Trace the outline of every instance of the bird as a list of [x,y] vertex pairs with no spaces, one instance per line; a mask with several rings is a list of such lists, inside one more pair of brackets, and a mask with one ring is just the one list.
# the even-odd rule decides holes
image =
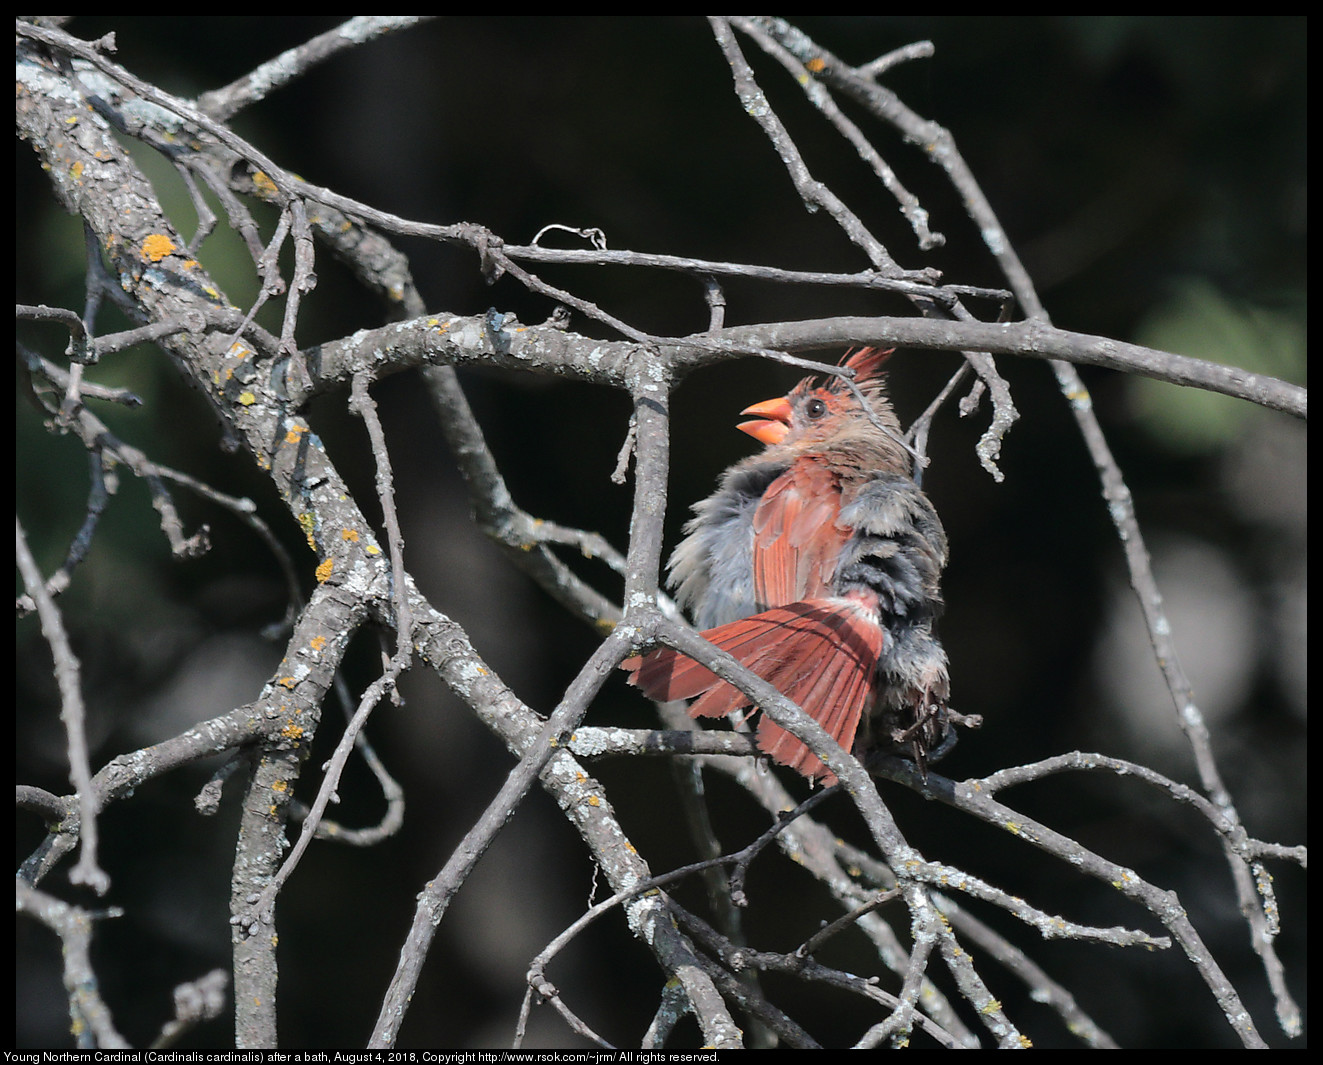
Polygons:
[[[667,567],[677,603],[711,643],[728,652],[818,721],[845,750],[864,756],[879,747],[912,760],[926,781],[928,765],[954,745],[954,723],[976,726],[980,719],[950,709],[948,658],[934,628],[943,607],[939,581],[948,556],[948,539],[932,504],[910,474],[911,453],[886,392],[885,364],[893,351],[866,346],[846,353],[839,365],[853,372],[854,389],[841,375],[803,378],[787,395],[745,407],[739,428],[766,447],[725,470],[713,495],[698,502]],[[723,717],[751,705],[749,697],[675,649],[662,648],[624,660],[630,682],[657,701],[695,699],[688,711],[695,718]],[[763,713],[755,730],[758,750],[816,783],[835,784],[835,775],[807,746]]]

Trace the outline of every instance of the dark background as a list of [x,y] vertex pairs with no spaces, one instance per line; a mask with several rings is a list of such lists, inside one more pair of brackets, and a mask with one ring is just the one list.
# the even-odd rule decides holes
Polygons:
[[[924,38],[937,52],[884,78],[909,106],[950,129],[1059,326],[1215,359],[1305,383],[1305,18],[836,18],[794,20],[816,41],[854,63]],[[414,220],[478,222],[519,243],[550,222],[603,228],[612,247],[808,269],[857,270],[867,265],[822,213],[806,213],[766,140],[735,99],[727,67],[701,18],[446,18],[341,55],[236,119],[234,128],[282,165],[335,190]],[[997,485],[972,454],[988,415],[939,417],[926,484],[952,540],[944,629],[957,708],[986,718],[941,768],[959,779],[1076,748],[1133,758],[1193,784],[1196,778],[1153,664],[1096,477],[1044,363],[1002,359],[1022,417],[1005,442]],[[1226,399],[1082,370],[1134,496],[1183,659],[1212,728],[1222,770],[1252,835],[1292,845],[1305,839],[1305,424]],[[143,488],[128,477],[62,606],[82,661],[97,765],[253,698],[281,652],[259,632],[283,612],[283,589],[269,553],[233,519],[178,492],[186,521],[212,525],[211,555],[174,564]],[[406,706],[380,708],[368,732],[408,793],[405,830],[371,851],[316,845],[281,898],[281,1040],[290,1047],[357,1045],[366,1039],[419,892],[499,786],[511,760],[431,675],[420,669],[405,680]],[[96,964],[122,1032],[146,1043],[170,1011],[170,987],[228,963],[227,901],[235,793],[212,820],[192,813],[205,769],[154,783],[105,815],[103,852],[124,917],[98,926]],[[453,467],[416,377],[406,374],[376,386],[392,447],[410,570],[518,695],[547,713],[596,643],[473,531]],[[400,1046],[508,1046],[528,959],[582,911],[596,882],[579,840],[540,794],[510,824],[452,907],[400,1038]],[[631,487],[609,482],[629,411],[623,394],[549,379],[473,371],[463,379],[516,500],[536,516],[599,531],[624,547]],[[1270,1041],[1283,1046],[1215,840],[1199,819],[1131,783],[1067,778],[1005,798],[1178,894]],[[858,158],[812,113],[782,71],[741,42],[814,172],[857,210],[905,266],[937,265],[951,282],[1001,283],[960,203],[922,153],[868,121],[865,130],[948,239],[927,256]],[[1235,1046],[1209,994],[1183,956],[1047,943],[995,911],[976,910],[1042,963],[1123,1046]],[[120,64],[184,97],[222,85],[337,19],[79,17],[68,28],[85,39],[116,31]],[[222,454],[211,416],[158,353],[144,349],[99,368],[97,379],[137,388],[148,405],[104,417],[152,458],[254,499],[303,565],[299,532],[244,456]],[[963,819],[884,788],[917,848],[1083,923],[1156,927],[1112,892]],[[677,393],[669,542],[722,468],[750,450],[733,425],[742,406],[784,391],[794,374],[746,360],[695,374]],[[549,974],[588,1021],[619,1045],[637,1044],[661,988],[659,970],[617,917],[600,922]],[[76,443],[47,433],[18,389],[17,511],[47,573],[57,565],[84,511],[87,463]],[[16,147],[16,298],[82,308],[82,229],[57,208],[29,147]],[[705,328],[707,312],[693,283],[657,273],[557,267],[541,273],[643,330],[677,334]],[[17,625],[17,780],[68,789],[49,655],[31,618]],[[508,279],[488,287],[470,251],[402,240],[430,309],[472,315],[492,306],[540,322],[552,308]],[[664,764],[596,766],[626,830],[657,873],[689,859]],[[20,921],[15,1046],[68,1045],[55,938]],[[789,950],[834,911],[818,889],[777,856],[751,884],[753,942]],[[729,286],[727,324],[851,313],[909,313],[889,297],[735,282]],[[307,345],[381,323],[381,311],[322,255],[298,336]],[[370,515],[372,474],[361,426],[334,395],[310,415]],[[793,1012],[824,1042],[854,1039],[875,1017],[848,1000],[785,988]],[[903,421],[915,416],[956,366],[954,355],[899,354],[891,385]],[[1285,929],[1277,945],[1303,1009],[1306,913],[1300,872],[1275,865]],[[992,988],[1038,1046],[1073,1045],[1059,1024],[990,963]],[[201,257],[238,305],[253,299],[252,269],[223,222]],[[740,847],[765,821],[719,781],[710,790],[724,843]],[[588,721],[646,726],[651,711],[623,682],[609,686]],[[381,816],[377,787],[355,766],[334,816],[353,826]],[[194,224],[177,180],[159,166],[149,173],[185,234]],[[546,1008],[535,1014],[529,1045],[582,1046]],[[365,636],[347,664],[355,693],[376,674],[379,648]],[[233,1037],[224,1018],[192,1034],[188,1046],[223,1046]],[[848,838],[863,835],[843,797],[823,814]],[[55,358],[65,342],[46,327],[19,334]],[[29,853],[41,827],[19,817],[17,855]],[[580,571],[612,595],[619,581],[586,562]],[[866,966],[846,942],[826,961]],[[320,757],[314,752],[302,788],[310,799]],[[48,886],[75,899],[60,870]]]

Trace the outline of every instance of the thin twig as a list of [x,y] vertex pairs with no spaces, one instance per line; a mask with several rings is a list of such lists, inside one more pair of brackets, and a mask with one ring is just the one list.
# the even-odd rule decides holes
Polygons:
[[218,120],[227,121],[241,110],[261,100],[340,52],[387,34],[409,28],[436,16],[357,16],[347,20],[339,26],[286,51],[223,88],[207,92],[198,98],[197,105],[201,111]]
[[95,917],[119,917],[123,912],[116,908],[94,915],[78,907],[72,906],[19,880],[16,884],[16,910],[28,914],[56,933],[61,939],[63,963],[63,981],[68,998],[71,1026],[79,1050],[105,1050],[126,1049],[131,1046],[116,1028],[110,1011],[100,993],[99,984],[91,958],[91,935]]
[[28,595],[34,602],[44,636],[51,650],[61,701],[60,717],[64,724],[70,765],[70,780],[77,795],[82,844],[78,862],[70,872],[72,883],[89,885],[100,896],[110,889],[110,877],[100,866],[98,859],[97,805],[93,795],[85,726],[85,709],[81,687],[81,667],[72,647],[60,613],[49,594],[28,544],[21,522],[16,518],[16,564]]

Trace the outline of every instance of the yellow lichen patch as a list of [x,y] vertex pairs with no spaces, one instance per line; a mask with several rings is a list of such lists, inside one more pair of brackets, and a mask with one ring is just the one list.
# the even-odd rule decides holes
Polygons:
[[301,435],[307,431],[307,427],[300,425],[294,425],[287,433],[285,437],[285,443],[291,444],[299,442]]
[[825,61],[819,56],[815,56],[806,63],[806,68],[811,72],[817,74],[827,67]]
[[294,688],[297,682],[295,678],[291,676],[287,676],[279,679],[276,683],[280,686],[284,687],[290,690]]
[[347,542],[357,542],[359,539],[359,535],[356,530],[348,528],[344,528],[341,533],[342,539]]
[[176,247],[170,237],[164,234],[149,234],[143,241],[141,249],[144,256],[151,262],[158,262],[175,251]]
[[319,582],[325,582],[330,576],[334,567],[333,559],[327,558],[320,563],[316,568],[315,575]]
[[310,639],[310,645],[313,650],[319,652],[323,649],[327,641],[326,637],[320,635]]
[[293,723],[289,723],[283,728],[281,733],[284,738],[288,740],[296,740],[302,737],[304,730],[301,726]]
[[365,549],[366,553],[372,556],[375,556],[381,554],[380,548],[374,544],[368,544]]
[[250,391],[244,391],[239,395],[238,400],[241,404],[246,406],[251,405],[257,402],[255,394]]
[[253,174],[253,183],[262,194],[270,196],[278,193],[278,188],[274,182],[262,171],[258,171]]
[[595,795],[590,795],[587,801],[589,805],[593,807],[600,806],[600,799]]
[[289,789],[289,782],[285,780],[278,780],[272,783],[272,790],[281,793],[287,792]]
[[76,161],[70,169],[71,176],[75,179],[79,179],[83,171],[84,167],[82,161]]

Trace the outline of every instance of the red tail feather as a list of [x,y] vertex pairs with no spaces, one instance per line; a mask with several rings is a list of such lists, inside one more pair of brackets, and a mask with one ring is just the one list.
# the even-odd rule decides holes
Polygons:
[[[882,654],[884,634],[875,616],[856,601],[841,598],[810,600],[776,608],[704,632],[704,637],[736,658],[815,718],[847,752],[851,749],[862,714],[874,699],[877,663]],[[750,703],[748,697],[687,657],[667,648],[623,664],[632,671],[630,681],[654,699],[666,701],[701,696],[689,709],[694,717],[722,716]],[[803,743],[764,716],[757,733],[759,747],[776,761],[829,784],[836,778]]]

